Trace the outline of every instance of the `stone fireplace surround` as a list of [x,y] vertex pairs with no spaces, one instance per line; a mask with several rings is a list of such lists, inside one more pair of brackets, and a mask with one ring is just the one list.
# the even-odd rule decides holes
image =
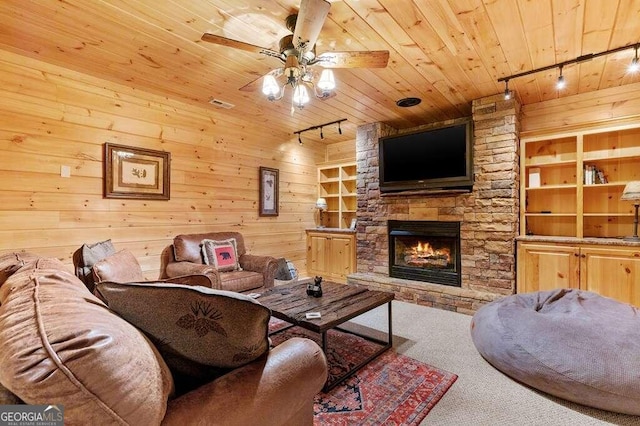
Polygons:
[[[458,121],[454,120],[426,125],[400,131],[382,123],[372,123],[358,127],[356,139],[357,185],[357,272],[347,277],[347,283],[365,285],[372,288],[395,292],[396,299],[459,312],[473,314],[482,304],[515,292],[515,238],[518,234],[519,218],[519,116],[520,106],[514,98],[506,101],[501,94],[476,100],[472,104],[472,116],[474,127],[474,183],[472,191],[464,193],[450,191],[439,193],[420,191],[391,194],[380,194],[378,178],[378,137],[427,129]],[[387,220],[432,220],[461,222],[461,242],[462,286],[456,287],[389,277]]]

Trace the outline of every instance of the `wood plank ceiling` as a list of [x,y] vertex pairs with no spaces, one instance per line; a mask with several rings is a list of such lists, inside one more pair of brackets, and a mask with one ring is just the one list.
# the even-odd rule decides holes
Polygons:
[[[287,33],[283,19],[298,9],[300,0],[192,0],[3,0],[0,4],[0,48],[164,96],[171,97],[245,119],[288,137],[297,130],[346,117],[342,135],[327,127],[324,142],[332,143],[354,138],[356,125],[378,121],[400,128],[471,115],[471,100],[505,91],[498,78],[566,61],[587,54],[640,43],[640,0],[334,0],[317,42],[317,52],[356,50],[389,50],[389,65],[383,69],[336,69],[337,96],[323,101],[313,98],[308,106],[291,114],[290,92],[279,102],[270,102],[261,95],[258,81],[253,92],[238,90],[281,64],[278,59],[200,41],[205,31],[279,51],[278,40]],[[635,52],[630,49],[563,68],[568,85],[561,93],[554,88],[559,71],[555,69],[512,80],[509,86],[525,104],[637,82],[640,78],[625,71]],[[409,108],[398,108],[396,101],[405,97],[420,97],[422,104]],[[233,109],[219,109],[208,104],[211,97],[236,105]],[[319,133],[309,132],[302,137],[319,140]]]

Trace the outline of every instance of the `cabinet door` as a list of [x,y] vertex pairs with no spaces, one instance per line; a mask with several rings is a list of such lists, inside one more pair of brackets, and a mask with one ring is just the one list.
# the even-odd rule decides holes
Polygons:
[[551,290],[561,288],[579,288],[579,248],[569,246],[544,245],[521,243],[519,247],[517,257],[517,293],[524,293]]
[[331,240],[331,238],[324,235],[310,234],[308,236],[308,254],[307,252],[308,268],[309,272],[313,274],[322,274],[326,272],[330,262],[325,254],[330,253],[329,247]]
[[329,264],[327,267],[330,273],[341,278],[345,278],[349,273],[353,272],[353,267],[354,263],[352,257],[352,253],[354,253],[353,240],[353,236],[339,236],[337,235],[332,237],[327,256],[329,260]]
[[595,292],[601,295],[638,306],[640,306],[640,248],[581,248],[581,289]]

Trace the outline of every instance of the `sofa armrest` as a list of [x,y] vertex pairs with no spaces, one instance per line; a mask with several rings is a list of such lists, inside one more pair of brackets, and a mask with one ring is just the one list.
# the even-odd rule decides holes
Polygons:
[[176,262],[168,264],[165,271],[167,277],[170,279],[188,275],[204,275],[209,279],[211,283],[210,287],[214,289],[221,289],[221,284],[219,274],[217,270],[209,265],[193,263],[191,262],[183,261],[181,262]]
[[188,285],[193,286],[201,286],[211,288],[213,288],[214,283],[210,276],[202,274],[195,274],[191,275],[185,275],[169,278],[162,280],[164,282],[171,283]]
[[263,274],[263,278],[264,282],[263,287],[266,288],[274,287],[274,280],[278,265],[278,260],[271,256],[265,256],[245,254],[239,257],[239,265],[245,270],[256,272]]
[[320,391],[327,378],[327,364],[325,356],[319,346],[311,340],[302,338],[292,338],[271,349],[265,357],[239,368],[215,380],[169,402],[162,425],[247,425],[251,424],[268,425],[312,425],[314,396]]

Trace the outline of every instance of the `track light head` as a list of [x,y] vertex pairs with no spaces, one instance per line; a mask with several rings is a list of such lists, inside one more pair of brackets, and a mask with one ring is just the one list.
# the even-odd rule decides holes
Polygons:
[[323,139],[324,139],[323,130],[322,125],[320,128],[320,138]]
[[639,71],[640,71],[640,63],[638,57],[638,50],[640,46],[637,45],[635,48],[635,55],[630,64],[628,68],[628,72],[631,73],[635,73]]
[[301,146],[302,144],[302,142],[301,137],[299,132],[298,135],[298,141]]
[[509,89],[509,85],[508,87],[509,79],[505,80],[505,84],[504,99],[506,100],[510,100],[512,96],[512,93]]
[[339,120],[338,125],[338,132],[341,136],[342,132],[340,124],[341,123]]
[[560,74],[556,84],[556,88],[559,90],[564,89],[566,86],[566,82],[564,77],[562,73],[563,69],[563,66],[561,65],[559,66]]

